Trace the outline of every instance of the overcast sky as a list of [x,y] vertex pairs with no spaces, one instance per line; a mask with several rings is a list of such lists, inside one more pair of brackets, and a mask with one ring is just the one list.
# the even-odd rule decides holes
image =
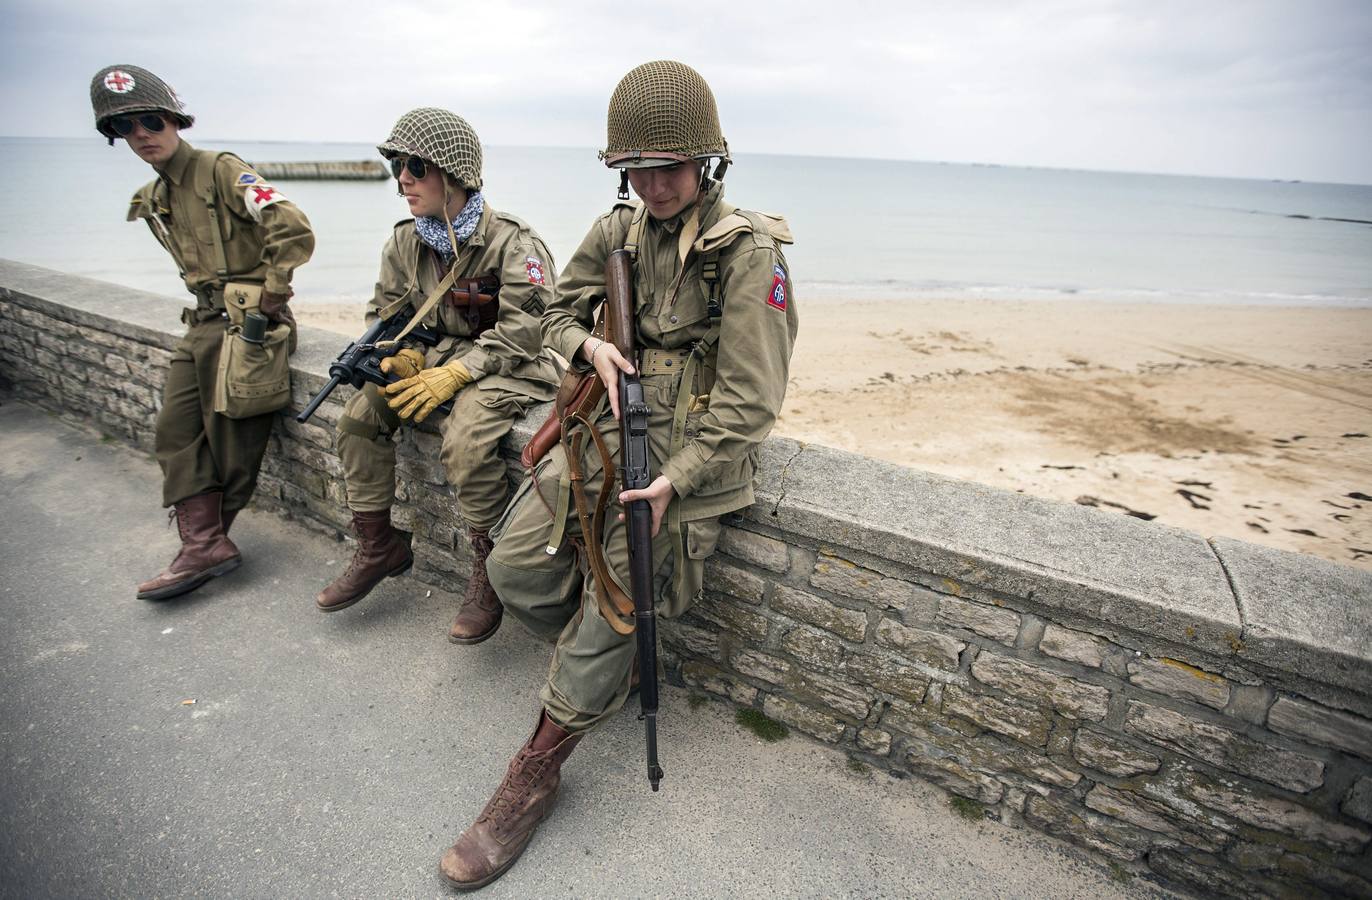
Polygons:
[[487,145],[602,146],[608,96],[624,71],[648,59],[677,58],[700,70],[715,90],[726,135],[734,152],[892,158],[1372,183],[1372,0],[1057,0],[865,3],[860,0],[670,4],[611,2],[315,2],[244,0],[216,4],[179,0],[0,0],[0,55],[5,135],[92,137],[88,82],[97,69],[112,62],[143,65],[170,81],[196,117],[198,139],[380,141],[402,111],[420,105],[441,105],[467,117]]

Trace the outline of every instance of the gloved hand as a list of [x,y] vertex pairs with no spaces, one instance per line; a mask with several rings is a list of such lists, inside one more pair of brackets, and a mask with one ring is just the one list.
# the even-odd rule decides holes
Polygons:
[[424,367],[425,360],[423,352],[409,348],[403,348],[393,355],[382,359],[379,364],[380,370],[384,373],[392,375],[399,379],[409,379],[417,375]]
[[387,404],[403,418],[412,418],[415,423],[421,422],[438,406],[455,395],[459,389],[474,380],[469,371],[458,359],[443,366],[425,369],[414,376],[386,386],[386,394],[392,398]]
[[293,289],[283,293],[276,293],[264,290],[261,295],[260,302],[260,312],[274,323],[294,324],[294,317],[287,307],[287,303],[293,295]]

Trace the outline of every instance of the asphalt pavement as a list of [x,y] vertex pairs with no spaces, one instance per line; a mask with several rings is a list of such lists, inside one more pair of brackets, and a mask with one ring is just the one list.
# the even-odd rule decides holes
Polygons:
[[[133,586],[170,562],[178,540],[160,508],[160,475],[152,458],[5,396],[0,404],[0,897],[453,897],[436,870],[441,853],[480,810],[533,725],[550,649],[512,622],[482,646],[458,648],[445,638],[458,598],[406,578],[388,580],[363,602],[335,615],[316,612],[312,597],[347,564],[350,547],[273,514],[247,510],[232,530],[246,562],[236,571],[181,599],[158,603],[136,600]],[[584,741],[566,764],[560,805],[511,872],[481,893],[493,897],[789,896],[932,897],[1113,897],[1157,895],[1151,884],[1124,880],[1049,836],[988,821],[970,822],[952,812],[946,793],[852,764],[840,752],[799,735],[768,745],[736,724],[732,707],[667,687],[659,723],[665,779],[660,794],[650,792],[643,774],[641,725],[629,708]]]

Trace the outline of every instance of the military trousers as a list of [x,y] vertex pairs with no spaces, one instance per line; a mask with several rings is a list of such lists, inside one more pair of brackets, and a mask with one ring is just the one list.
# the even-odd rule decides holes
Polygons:
[[[636,650],[636,636],[616,633],[599,612],[594,572],[582,573],[573,542],[583,538],[574,503],[566,504],[566,516],[558,523],[559,496],[568,472],[566,452],[561,445],[554,447],[532,476],[523,482],[494,533],[495,546],[487,562],[489,579],[506,610],[542,639],[556,642],[541,700],[552,721],[570,732],[585,733],[619,710],[627,700],[631,666]],[[675,531],[667,526],[668,515],[653,542],[654,591],[658,616],[669,619],[685,612],[701,593],[705,561],[715,548],[721,528],[719,517],[681,523]],[[629,581],[627,527],[617,518],[622,506],[613,497],[607,507],[604,530],[599,539],[610,575],[627,595]],[[660,417],[650,423],[651,470],[657,472],[668,448],[674,384],[652,385],[644,378],[645,394]],[[586,493],[591,509],[604,486],[604,471],[593,445],[581,453]],[[616,462],[619,444],[618,423],[607,413],[596,422]],[[610,488],[618,493],[618,481]]]
[[[479,380],[456,393],[451,414],[433,413],[429,421],[436,421],[442,437],[440,457],[446,477],[456,491],[463,519],[469,528],[486,532],[498,521],[509,497],[506,463],[498,456],[500,442],[533,400],[505,388],[486,386]],[[338,454],[342,463],[349,508],[355,512],[374,512],[391,508],[395,500],[396,447],[393,438],[402,423],[375,385],[368,385],[349,400],[337,425]]]
[[189,497],[208,492],[223,491],[222,509],[227,512],[244,508],[253,494],[276,414],[272,413],[237,420],[215,413],[213,395],[226,319],[207,310],[188,315],[192,323],[173,351],[166,380],[162,407],[155,424],[154,452],[163,473],[163,506],[170,506]]

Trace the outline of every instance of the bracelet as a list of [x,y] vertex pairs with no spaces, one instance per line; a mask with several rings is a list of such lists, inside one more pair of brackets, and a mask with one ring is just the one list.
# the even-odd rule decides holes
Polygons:
[[591,364],[594,368],[596,355],[606,342],[598,339],[598,342],[596,346],[593,350],[590,359]]

